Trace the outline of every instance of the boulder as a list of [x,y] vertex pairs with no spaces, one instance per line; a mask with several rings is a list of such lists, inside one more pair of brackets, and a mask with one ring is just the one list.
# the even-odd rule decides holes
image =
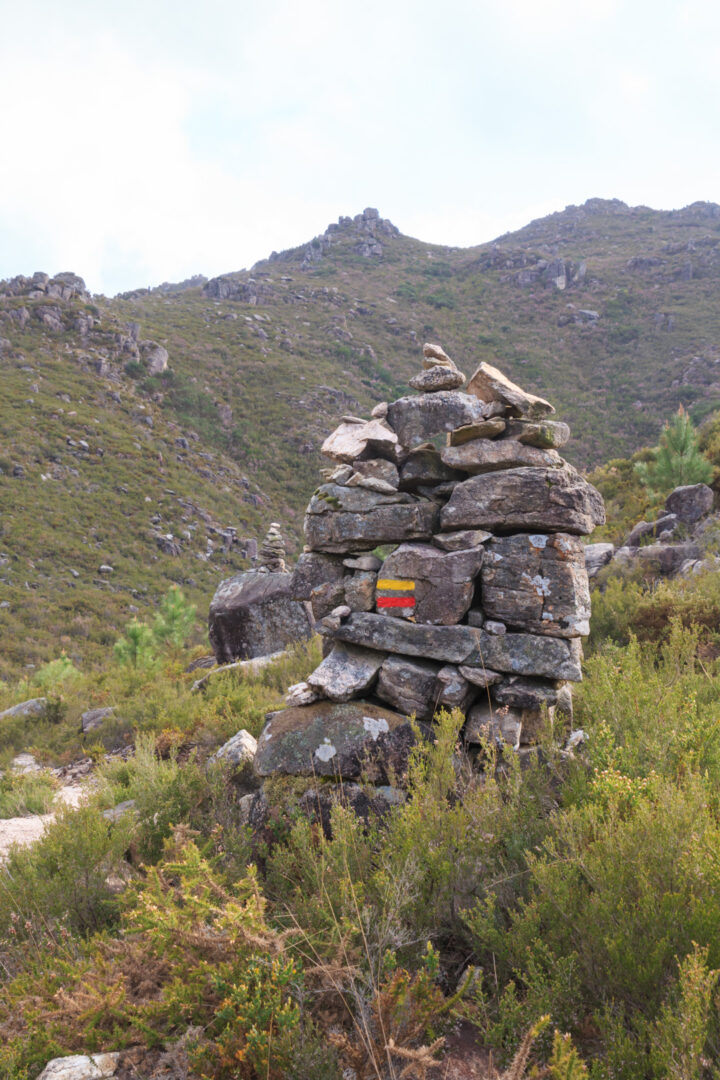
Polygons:
[[506,436],[527,445],[543,449],[559,449],[567,443],[570,437],[570,429],[567,423],[547,420],[541,421],[529,421],[513,419],[507,421]]
[[209,763],[222,762],[232,765],[237,768],[242,768],[252,764],[257,750],[257,741],[247,730],[241,729],[218,749],[209,759]]
[[47,698],[41,697],[40,698],[30,699],[10,707],[0,713],[0,721],[13,717],[40,717],[45,715],[48,707]]
[[437,683],[438,665],[429,661],[413,660],[403,656],[389,656],[382,665],[375,691],[378,697],[387,702],[399,711],[408,715],[413,715],[420,720],[431,720],[434,714],[439,690]]
[[483,629],[472,629],[477,638],[476,651],[464,660],[464,664],[511,674],[540,676],[545,678],[576,682],[582,680],[582,646],[579,638],[559,638],[520,633],[508,632],[502,635],[490,635]]
[[604,502],[599,493],[570,467],[559,468],[526,468],[508,469],[472,477],[455,487],[446,506],[441,511],[441,527],[445,530],[462,529],[479,527],[500,532],[527,530],[589,534],[595,526],[605,522]]
[[85,711],[81,716],[81,729],[83,733],[99,728],[103,724],[104,720],[113,715],[115,711],[114,707],[109,706],[92,709]]
[[483,547],[469,548],[454,552],[444,552],[429,544],[410,543],[401,545],[386,558],[378,575],[376,605],[385,615],[404,618],[412,617],[419,623],[450,625],[460,622],[472,603],[474,592],[474,580],[482,565],[485,552]]
[[298,776],[324,776],[352,779],[366,778],[373,783],[386,784],[405,775],[410,752],[417,739],[406,716],[361,700],[341,704],[322,702],[303,707],[287,709],[270,714],[259,740],[254,765],[257,776],[264,777],[279,774]]
[[323,442],[320,452],[334,460],[351,464],[369,451],[373,451],[376,455],[393,458],[399,438],[382,419],[375,419],[368,421],[344,422]]
[[586,571],[589,579],[594,578],[604,566],[610,562],[615,552],[615,546],[610,543],[597,543],[584,546]]
[[499,619],[509,625],[536,633],[562,637],[577,637],[589,634],[590,598],[584,548],[581,538],[564,533],[542,534],[520,534],[488,540],[481,577],[482,587],[482,608],[487,616]]
[[413,539],[430,539],[434,530],[438,511],[436,506],[426,501],[419,501],[408,493],[381,494],[361,488],[350,488],[325,483],[314,495],[307,509],[304,526],[307,544],[314,551],[345,554],[364,548],[370,550],[381,543],[396,543]]
[[284,650],[290,643],[311,637],[312,627],[304,605],[291,597],[292,575],[284,573],[267,573],[247,571],[235,575],[220,584],[211,602],[209,614],[209,639],[219,664],[239,659],[249,659]]
[[441,459],[446,466],[469,474],[480,474],[499,470],[525,467],[556,468],[563,465],[563,460],[554,450],[543,450],[512,439],[495,440],[480,438],[455,446],[447,446],[441,450]]
[[469,394],[474,394],[483,402],[500,402],[511,415],[539,420],[555,412],[554,407],[547,401],[523,390],[491,365],[482,361],[471,378],[467,388]]
[[625,548],[620,550],[633,552],[635,563],[659,576],[672,576],[680,570],[684,562],[688,560],[697,560],[701,558],[701,549],[696,543],[688,542],[680,544],[657,543],[632,549]]
[[712,489],[708,485],[701,483],[700,484],[688,485],[677,487],[667,498],[665,504],[666,509],[670,514],[675,514],[680,521],[686,524],[693,524],[712,510],[714,497]]
[[654,522],[639,521],[633,528],[622,546],[631,547],[638,547],[645,538],[652,537],[657,537],[666,532],[673,533],[677,527],[680,519],[674,514],[664,514]]
[[345,702],[370,690],[376,679],[385,658],[383,654],[361,647],[350,645],[336,644],[328,655],[307,679],[308,685],[322,696],[336,702]]
[[105,1080],[114,1076],[119,1065],[120,1053],[97,1053],[90,1055],[73,1055],[52,1059],[38,1076],[37,1080]]
[[411,448],[436,436],[469,424],[477,423],[494,415],[496,411],[492,405],[485,405],[476,396],[458,391],[440,391],[435,393],[412,397],[403,397],[388,405],[388,421],[396,433],[402,447]]

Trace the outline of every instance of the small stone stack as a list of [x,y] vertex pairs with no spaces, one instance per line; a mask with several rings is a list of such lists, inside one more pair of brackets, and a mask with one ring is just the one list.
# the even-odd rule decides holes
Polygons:
[[553,406],[515,385],[493,366],[482,362],[468,382],[439,345],[425,344],[423,370],[409,382],[420,393],[376,406],[369,421],[347,415],[321,448],[335,466],[311,499],[305,519],[306,546],[293,575],[291,593],[296,600],[309,601],[327,643],[326,657],[305,683],[291,689],[287,709],[271,717],[259,742],[255,768],[261,776],[279,772],[357,777],[370,760],[390,759],[396,775],[411,741],[407,716],[429,722],[439,708],[458,708],[467,716],[462,736],[470,746],[490,737],[519,749],[536,741],[544,711],[568,699],[566,683],[581,679],[581,637],[589,632],[590,601],[582,538],[605,520],[601,496],[557,453],[570,436],[568,425],[549,419]]
[[280,523],[272,523],[261,545],[258,560],[258,571],[265,570],[271,573],[288,573],[285,561],[286,551],[285,543],[280,530]]

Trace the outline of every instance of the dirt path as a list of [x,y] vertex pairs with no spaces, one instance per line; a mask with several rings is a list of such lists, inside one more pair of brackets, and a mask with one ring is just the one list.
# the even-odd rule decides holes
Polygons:
[[[49,814],[0,819],[0,863],[5,857],[12,844],[28,845],[33,843],[41,837],[47,825],[54,821],[55,814]],[[74,807],[78,806],[86,793],[87,786],[78,784],[61,787],[55,797],[55,802],[61,802]]]

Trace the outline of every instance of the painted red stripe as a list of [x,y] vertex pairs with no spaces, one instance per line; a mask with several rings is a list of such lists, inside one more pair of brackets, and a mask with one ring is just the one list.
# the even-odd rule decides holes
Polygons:
[[375,605],[379,608],[387,608],[414,607],[416,602],[414,598],[410,597],[378,597]]

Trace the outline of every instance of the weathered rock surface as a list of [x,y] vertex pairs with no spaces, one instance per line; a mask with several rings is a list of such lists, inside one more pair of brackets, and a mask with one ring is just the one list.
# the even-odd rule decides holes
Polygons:
[[307,552],[300,555],[293,571],[290,589],[290,595],[292,599],[305,601],[310,600],[313,590],[326,583],[342,581],[344,572],[343,562],[341,558],[316,552]]
[[658,537],[664,532],[673,533],[677,528],[679,520],[676,514],[664,514],[654,522],[641,521],[635,524],[625,541],[623,546],[632,547],[638,547],[645,538],[652,537]]
[[455,363],[440,345],[432,343],[425,343],[423,346],[423,369],[429,369],[439,366],[445,367],[451,370],[457,370]]
[[389,616],[414,617],[418,623],[448,625],[460,622],[472,603],[474,591],[474,580],[483,563],[484,551],[482,547],[470,548],[454,552],[444,552],[429,544],[408,543],[400,546],[385,560],[378,576],[378,608],[382,603],[382,599],[392,599],[403,596],[391,587],[383,588],[382,581],[412,581],[413,589],[403,595],[407,601],[415,604],[411,607],[388,607],[386,612]]
[[41,717],[46,713],[48,705],[47,699],[43,697],[25,701],[8,708],[0,713],[0,721],[8,718],[20,716],[23,717]]
[[588,577],[590,579],[594,578],[604,566],[610,562],[615,552],[615,546],[611,543],[595,543],[597,544],[585,545],[585,560]]
[[363,548],[371,550],[379,544],[415,539],[429,539],[433,532],[437,517],[437,506],[426,501],[419,501],[407,493],[383,494],[372,492],[362,488],[349,488],[325,483],[312,498],[307,510],[304,527],[307,544],[312,550],[333,553],[355,552]]
[[377,459],[359,460],[353,462],[353,475],[348,482],[348,486],[355,486],[352,479],[357,476],[366,482],[370,480],[381,481],[397,491],[399,484],[399,474],[397,466],[391,461],[375,458]]
[[249,765],[253,762],[257,749],[257,741],[247,730],[241,729],[217,750],[209,759],[210,763],[221,761],[239,768]]
[[328,655],[307,679],[308,685],[330,700],[336,702],[345,702],[368,691],[374,683],[385,658],[384,654],[360,647],[351,645],[336,644]]
[[400,471],[400,488],[405,491],[414,491],[424,486],[432,486],[450,481],[464,479],[463,475],[443,462],[440,452],[433,447],[419,447],[412,451],[402,465]]
[[120,1053],[99,1053],[91,1055],[73,1055],[51,1060],[36,1080],[105,1080],[114,1076],[118,1067],[120,1057]]
[[503,677],[501,673],[480,667],[475,668],[462,665],[458,668],[459,673],[469,682],[481,689],[485,689],[498,683]]
[[493,741],[499,746],[507,745],[516,750],[519,748],[523,729],[521,711],[506,707],[499,709],[485,702],[480,702],[471,707],[463,733],[463,739],[470,744],[476,744]]
[[442,365],[435,365],[412,377],[409,381],[409,386],[418,392],[430,393],[447,390],[451,391],[464,386],[466,380],[464,375],[459,371],[450,369]]
[[618,563],[634,563],[659,576],[671,576],[677,573],[687,560],[698,560],[701,556],[700,546],[692,542],[679,544],[656,543],[635,548],[622,548],[617,551],[615,558]]
[[238,574],[220,584],[210,605],[209,620],[209,638],[218,662],[223,663],[238,659],[248,659],[283,650],[290,643],[309,637],[313,631],[304,605],[291,597],[292,575],[251,571]]
[[361,421],[356,423],[343,422],[325,441],[321,447],[321,453],[334,460],[351,464],[368,451],[373,451],[379,455],[393,457],[398,440],[397,435],[380,418],[365,422]]
[[476,548],[492,537],[492,534],[484,530],[461,530],[456,532],[444,533],[435,533],[432,541],[434,545],[445,551],[459,551],[468,548]]
[[87,710],[81,715],[81,729],[83,733],[99,728],[106,719],[113,715],[115,711],[114,707],[110,706],[108,707],[103,707]]
[[581,646],[579,640],[545,637],[530,634],[510,633],[497,636],[486,633],[483,629],[460,625],[444,626],[421,624],[370,613],[351,613],[335,631],[336,639],[397,654],[439,660],[467,666],[520,675],[536,675],[568,681],[579,681],[581,677]]
[[399,711],[408,715],[415,715],[418,720],[431,720],[435,711],[439,690],[437,684],[437,676],[440,666],[429,661],[413,660],[400,656],[389,656],[382,665],[376,689],[376,695]]
[[577,637],[589,634],[590,599],[584,547],[581,538],[564,533],[542,534],[523,534],[491,539],[486,544],[486,556],[481,575],[483,610],[488,616],[502,620],[509,625],[536,633],[564,637]]
[[687,485],[676,488],[666,499],[665,505],[668,512],[677,516],[679,520],[687,524],[694,524],[712,510],[714,497],[712,489],[708,485],[702,484]]
[[522,709],[540,709],[543,705],[550,706],[555,705],[558,699],[558,687],[556,683],[538,679],[515,676],[503,679],[493,687],[493,699],[501,705],[507,705]]
[[374,783],[386,784],[406,773],[409,753],[415,744],[415,737],[407,717],[361,700],[341,704],[322,702],[301,708],[290,708],[271,714],[259,739],[254,765],[257,775],[263,777],[275,774],[302,776],[334,776],[345,779],[359,779],[362,775]]
[[500,402],[512,415],[534,419],[542,419],[555,412],[554,407],[547,401],[523,390],[492,365],[482,362],[476,370],[468,383],[468,393],[474,394],[483,402]]
[[513,419],[507,421],[506,436],[527,445],[537,447],[541,449],[559,449],[567,443],[571,434],[569,426],[563,422],[545,420],[536,422]]
[[413,397],[403,397],[388,405],[388,420],[403,447],[412,448],[435,436],[465,425],[477,423],[494,415],[493,405],[485,405],[476,396],[458,391],[440,391],[436,393]]
[[474,439],[483,438],[491,439],[502,433],[506,427],[506,421],[498,416],[478,423],[465,425],[448,433],[447,446],[460,446]]
[[503,532],[530,530],[587,534],[606,520],[602,496],[570,467],[549,469],[529,468],[509,469],[473,477],[457,485],[441,513],[441,527],[448,530],[478,527]]
[[459,445],[447,446],[441,450],[441,459],[446,466],[469,474],[478,474],[500,470],[525,467],[552,468],[563,466],[563,460],[555,451],[539,449],[512,439],[495,440],[479,438]]
[[474,680],[467,679],[456,666],[447,664],[442,667],[437,674],[437,687],[438,691],[436,708],[452,709],[457,708],[465,712],[471,702],[478,695],[478,687]]

